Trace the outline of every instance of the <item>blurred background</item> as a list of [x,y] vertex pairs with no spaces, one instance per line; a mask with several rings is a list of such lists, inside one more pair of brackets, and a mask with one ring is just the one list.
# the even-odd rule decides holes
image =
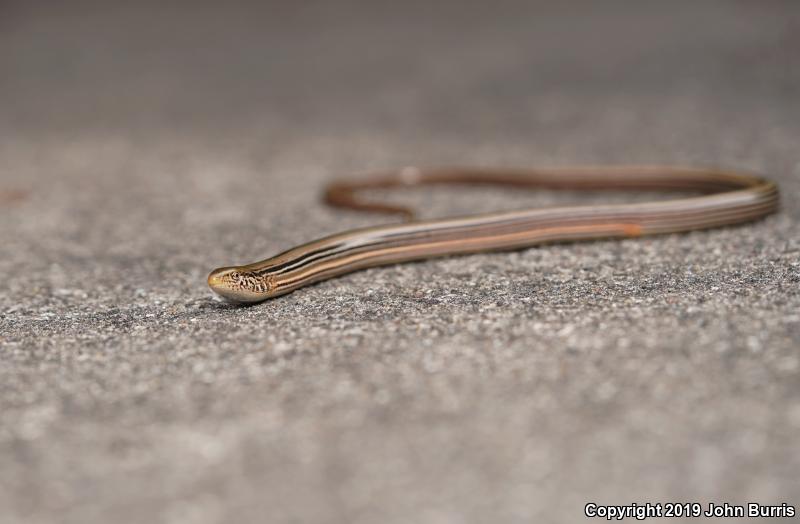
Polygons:
[[[0,443],[0,522],[233,522],[575,522],[586,504],[661,501],[800,503],[796,436],[800,428],[797,201],[800,190],[800,4],[791,1],[553,2],[26,2],[0,1],[0,224]],[[531,166],[601,163],[717,164],[767,173],[782,186],[784,211],[752,226],[653,239],[569,245],[368,270],[252,308],[232,308],[211,300],[204,277],[215,266],[256,261],[306,240],[388,219],[327,209],[317,200],[325,182],[339,175],[407,165]],[[432,216],[563,202],[564,196],[500,191],[439,191],[402,195]],[[597,197],[568,195],[590,203]]]

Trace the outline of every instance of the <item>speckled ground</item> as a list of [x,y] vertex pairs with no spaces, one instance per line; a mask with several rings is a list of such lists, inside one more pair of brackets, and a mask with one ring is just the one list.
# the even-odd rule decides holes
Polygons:
[[[796,2],[683,2],[507,3],[362,3],[216,7],[0,4],[0,450],[0,522],[139,523],[293,522],[346,523],[577,522],[585,504],[671,501],[793,503],[800,508],[800,206],[800,11]],[[211,267],[260,259],[299,242],[386,219],[327,209],[317,201],[321,186],[336,174],[412,164],[535,165],[635,162],[725,165],[766,172],[782,185],[784,208],[780,215],[743,227],[650,239],[551,246],[512,253],[479,255],[369,270],[324,283],[256,307],[240,308],[213,301],[204,281]],[[438,190],[395,195],[436,215],[597,199],[587,196]]]

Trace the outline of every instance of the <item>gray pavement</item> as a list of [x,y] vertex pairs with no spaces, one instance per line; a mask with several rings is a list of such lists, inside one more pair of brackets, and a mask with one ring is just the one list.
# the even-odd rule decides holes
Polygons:
[[[800,205],[800,6],[795,2],[678,2],[359,3],[190,5],[3,2],[0,8],[0,523],[267,522],[346,523],[577,522],[585,504],[674,501],[800,503]],[[317,201],[322,184],[338,174],[405,165],[561,165],[578,163],[670,163],[730,166],[766,172],[781,184],[784,208],[779,215],[743,227],[648,239],[562,245],[373,269],[317,285],[256,307],[240,308],[214,301],[204,283],[212,267],[254,261],[306,240],[387,219],[326,208]],[[596,196],[438,190],[391,195],[423,207],[425,216],[572,202],[649,198],[648,194]]]

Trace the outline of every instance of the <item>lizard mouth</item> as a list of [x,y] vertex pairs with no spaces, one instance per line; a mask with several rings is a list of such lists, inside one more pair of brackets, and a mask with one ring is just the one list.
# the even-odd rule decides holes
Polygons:
[[212,271],[208,276],[207,282],[210,289],[223,298],[233,301],[238,301],[235,290],[230,285],[231,280],[230,275],[234,272],[235,268],[229,267],[227,268],[219,268]]

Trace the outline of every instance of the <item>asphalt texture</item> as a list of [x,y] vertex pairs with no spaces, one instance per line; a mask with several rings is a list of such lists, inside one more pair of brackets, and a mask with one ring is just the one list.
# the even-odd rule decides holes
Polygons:
[[[366,3],[186,5],[2,2],[0,12],[0,523],[263,522],[346,523],[578,522],[587,502],[800,503],[800,154],[800,4],[779,2]],[[205,283],[213,267],[254,261],[329,233],[387,221],[386,217],[328,209],[318,199],[324,183],[339,175],[409,165],[525,166],[650,163],[726,166],[766,173],[781,185],[783,211],[758,223],[717,230],[634,240],[566,244],[371,269],[316,285],[253,308],[216,302]],[[554,204],[644,200],[654,195],[594,195],[436,189],[385,195],[420,207],[426,217]]]

